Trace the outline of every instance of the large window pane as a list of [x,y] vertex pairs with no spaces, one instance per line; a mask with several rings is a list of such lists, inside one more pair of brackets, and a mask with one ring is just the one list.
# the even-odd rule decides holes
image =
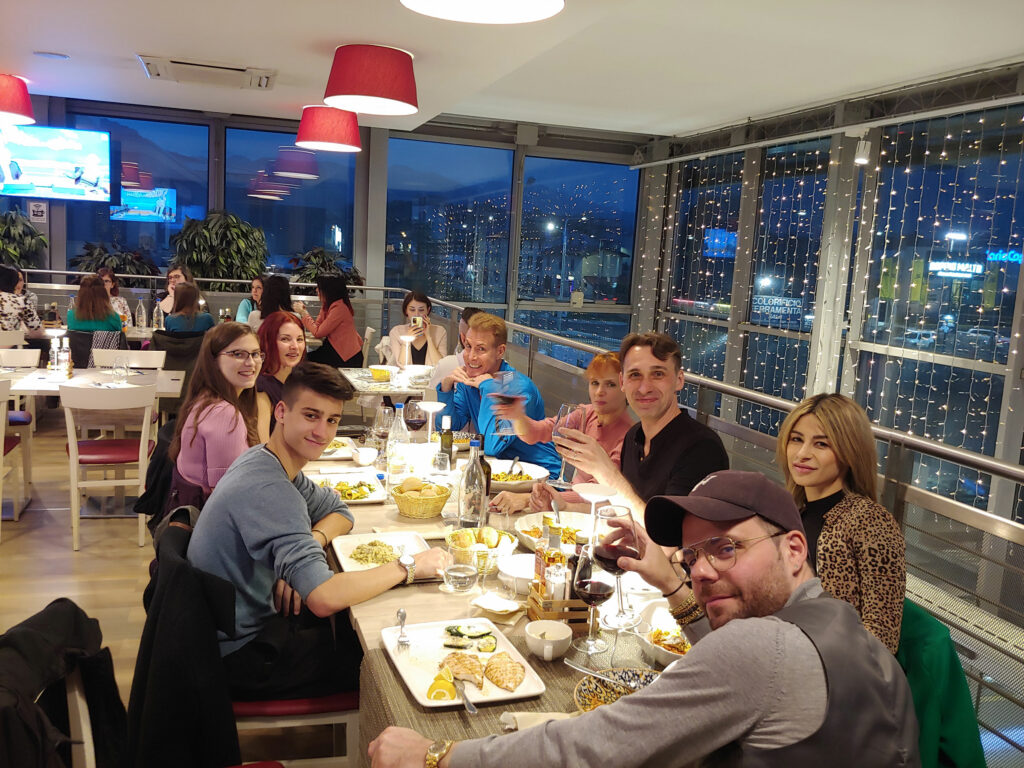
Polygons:
[[864,338],[897,346],[1003,363],[1007,361],[1024,232],[1019,199],[1024,192],[1024,122],[1024,107],[1018,106],[897,125],[882,133],[881,171],[864,328]]
[[568,302],[573,292],[582,292],[585,301],[607,301],[628,304],[632,271],[639,174],[625,166],[600,163],[527,157],[525,161],[521,247],[517,292],[519,300],[552,299]]
[[453,301],[505,303],[506,299],[513,152],[509,150],[390,138],[388,152],[388,183],[385,285],[420,290],[430,295]]
[[[606,350],[618,351],[622,339],[630,332],[630,316],[626,314],[596,313],[553,311],[531,311],[517,310],[515,316],[516,323],[552,333],[580,342],[600,347]],[[583,368],[589,364],[592,355],[570,347],[542,339],[537,343],[540,353]],[[517,343],[525,343],[526,335],[517,333]]]
[[86,242],[101,242],[109,249],[137,252],[164,268],[174,255],[170,238],[182,228],[186,217],[204,218],[208,202],[208,127],[199,125],[75,114],[69,114],[68,127],[90,130],[106,131],[111,134],[112,161],[137,164],[144,191],[164,191],[162,200],[167,201],[158,217],[147,214],[133,197],[133,188],[124,187],[120,206],[101,203],[72,201],[67,203],[67,256],[69,260],[81,253]]
[[799,144],[770,147],[765,152],[762,197],[753,266],[753,293],[749,319],[751,323],[768,327],[809,331],[812,324],[830,150],[828,138]]
[[[798,402],[805,394],[809,344],[805,341],[786,338],[774,335],[756,333],[749,335],[743,378],[744,387]],[[741,402],[740,415],[740,424],[774,436],[786,413],[764,406]]]
[[743,162],[743,152],[682,163],[679,173],[679,200],[676,213],[673,284],[669,309],[690,314],[726,318],[729,312],[737,243]]
[[[312,163],[305,175],[317,175],[313,179],[278,175],[274,171],[287,171],[288,159],[294,152],[295,134],[230,128],[226,130],[225,173],[225,208],[251,224],[264,228],[269,254],[269,270],[276,272],[290,271],[296,264],[297,257],[318,246],[340,254],[339,263],[347,268],[352,267],[354,194],[356,158],[354,154],[329,152],[301,153],[302,157]],[[274,194],[266,194],[258,187],[266,179],[272,181]]]

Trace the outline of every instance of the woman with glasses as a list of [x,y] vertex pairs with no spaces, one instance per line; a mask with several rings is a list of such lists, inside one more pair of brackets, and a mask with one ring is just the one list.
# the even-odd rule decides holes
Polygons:
[[174,304],[171,314],[167,315],[164,321],[164,329],[169,332],[188,333],[195,333],[207,331],[215,326],[216,322],[210,313],[201,310],[198,291],[192,283],[182,283],[177,286],[174,296]]
[[108,267],[102,267],[97,270],[96,274],[102,281],[112,307],[119,316],[123,324],[127,327],[134,325],[131,311],[125,298],[119,295],[119,282],[117,277],[113,270]]
[[808,540],[808,558],[829,593],[855,606],[865,627],[895,654],[899,641],[906,581],[905,540],[892,514],[877,502],[877,461],[875,445],[869,421],[863,409],[850,398],[837,394],[822,394],[804,400],[787,416],[780,429],[775,456],[801,513]]
[[264,354],[264,364],[256,383],[258,416],[258,431],[260,442],[266,442],[273,431],[276,422],[273,418],[273,410],[282,397],[284,384],[290,374],[305,358],[306,345],[304,331],[298,318],[293,313],[280,311],[271,314],[262,322],[257,333],[260,346]]
[[194,279],[192,274],[188,268],[183,266],[173,266],[168,271],[166,277],[166,282],[167,294],[160,300],[159,305],[165,315],[169,314],[173,311],[175,294],[177,286],[185,283],[194,284]]
[[256,334],[247,325],[235,322],[224,322],[205,334],[189,383],[188,393],[180,411],[175,432],[168,454],[174,465],[168,509],[188,503],[201,508],[217,483],[235,459],[248,448],[258,443],[255,384],[262,365],[263,356]]

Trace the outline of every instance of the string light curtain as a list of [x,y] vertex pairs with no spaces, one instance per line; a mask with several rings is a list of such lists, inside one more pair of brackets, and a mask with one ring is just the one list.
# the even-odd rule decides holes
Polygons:
[[[814,322],[813,311],[818,272],[831,140],[824,138],[802,143],[770,147],[765,150],[759,221],[753,256],[751,299],[748,323],[793,332],[788,336],[760,333],[748,334],[742,381],[746,387],[796,401],[804,398],[810,335]],[[741,404],[740,423],[766,433],[776,434],[783,414],[775,410],[749,404]]]
[[[994,454],[1005,379],[1000,371],[1007,361],[1024,235],[1020,197],[1024,192],[1024,107],[1017,106],[895,125],[883,132],[876,214],[862,332],[864,340],[888,347],[859,355],[856,393],[873,420],[881,424],[977,452]],[[988,505],[989,476],[935,459],[924,459],[915,468],[914,482],[926,489],[984,509]]]
[[[673,274],[667,310],[693,317],[693,321],[674,318],[666,322],[665,331],[676,338],[682,350],[683,366],[686,371],[721,380],[724,372],[727,337],[726,321],[730,312],[738,233],[738,224],[742,186],[743,152],[681,163],[677,172],[678,193],[673,248]],[[683,394],[688,405],[696,405],[696,389],[688,386]]]

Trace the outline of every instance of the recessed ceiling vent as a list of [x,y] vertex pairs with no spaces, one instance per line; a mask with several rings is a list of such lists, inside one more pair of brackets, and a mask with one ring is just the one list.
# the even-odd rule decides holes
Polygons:
[[175,59],[136,54],[149,79],[201,84],[219,87],[241,89],[269,90],[273,87],[276,76],[276,70],[272,70],[235,66],[218,63]]

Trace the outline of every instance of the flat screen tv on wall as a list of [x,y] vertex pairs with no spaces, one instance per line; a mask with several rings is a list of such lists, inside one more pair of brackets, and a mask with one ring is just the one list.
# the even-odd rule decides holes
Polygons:
[[150,190],[121,189],[121,206],[111,205],[110,219],[114,221],[156,222],[164,223],[175,222],[177,213],[176,196],[176,189],[158,187]]
[[111,202],[111,166],[110,133],[36,126],[1,126],[0,131],[0,195],[100,202]]

